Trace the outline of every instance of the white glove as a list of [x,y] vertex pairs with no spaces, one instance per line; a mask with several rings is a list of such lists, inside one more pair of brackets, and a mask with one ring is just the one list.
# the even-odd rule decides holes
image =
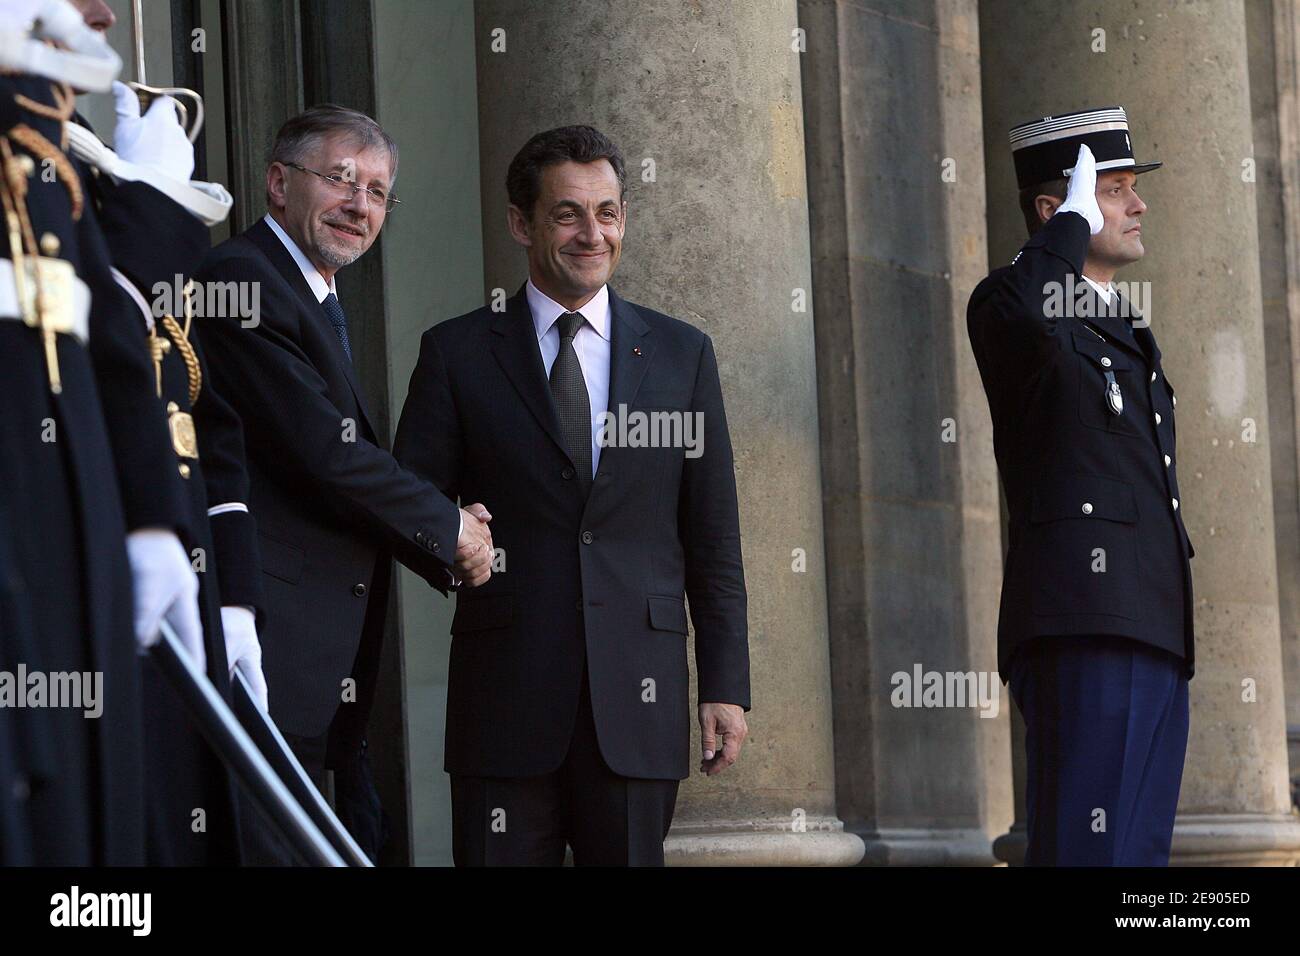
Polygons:
[[0,0],[0,15],[7,24],[27,30],[45,5],[44,0]]
[[244,606],[223,606],[220,611],[225,639],[226,657],[232,681],[237,668],[243,673],[253,692],[254,699],[264,713],[269,713],[267,685],[262,670],[262,653],[257,634],[255,616],[252,610]]
[[1088,222],[1091,235],[1097,235],[1103,228],[1104,218],[1096,198],[1097,175],[1095,159],[1088,145],[1080,144],[1076,165],[1069,176],[1069,186],[1065,202],[1057,208],[1056,213],[1075,212],[1083,216]]
[[160,641],[160,621],[165,617],[200,670],[206,669],[206,657],[198,605],[199,582],[182,544],[172,531],[160,529],[144,529],[128,533],[126,545],[134,583],[136,639],[141,652]]
[[131,88],[120,82],[113,83],[117,121],[114,137],[114,150],[121,158],[136,165],[153,169],[179,182],[189,182],[195,166],[194,149],[181,125],[174,100],[169,97],[156,97],[143,117],[140,113],[138,96]]
[[[0,0],[0,68],[33,74],[68,83],[83,90],[99,92],[107,91],[121,67],[121,60],[108,44],[105,38],[86,25],[80,12],[66,0]],[[47,39],[61,44],[59,48],[45,44]],[[32,30],[37,22],[40,28]]]

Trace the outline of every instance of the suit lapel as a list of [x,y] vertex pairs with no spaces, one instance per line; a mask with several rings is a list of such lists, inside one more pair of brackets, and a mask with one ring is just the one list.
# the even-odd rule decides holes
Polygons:
[[[609,411],[618,416],[621,406],[630,406],[649,367],[654,351],[654,341],[648,336],[649,328],[634,307],[619,297],[611,286],[609,293],[612,320],[610,370]],[[602,450],[602,457],[608,452]]]
[[[610,413],[616,421],[631,406],[654,355],[654,339],[649,336],[650,328],[632,305],[615,293],[614,287],[610,286]],[[624,454],[616,445],[601,448],[601,471]],[[611,484],[606,481],[603,486],[610,488]]]
[[494,316],[492,326],[494,336],[492,351],[496,360],[532,415],[561,451],[568,457],[546,375],[530,309],[527,302],[525,286],[521,286],[515,295],[508,300],[506,310]]
[[334,359],[334,363],[347,383],[352,393],[365,428],[374,436],[362,391],[355,376],[355,370],[324,312],[323,306],[316,298],[293,257],[278,237],[266,223],[264,219],[260,219],[244,233],[263,253],[296,293],[308,315],[312,317]]

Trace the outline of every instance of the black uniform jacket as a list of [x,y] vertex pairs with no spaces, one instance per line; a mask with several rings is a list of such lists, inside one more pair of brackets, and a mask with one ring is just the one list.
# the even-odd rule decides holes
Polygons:
[[1024,246],[1011,265],[994,271],[975,288],[968,305],[968,331],[990,407],[996,457],[1009,511],[1009,545],[1005,562],[998,635],[999,668],[1005,678],[1012,653],[1028,638],[1056,635],[1118,635],[1144,642],[1184,658],[1189,676],[1194,665],[1190,560],[1194,552],[1184,527],[1178,480],[1173,388],[1165,376],[1154,334],[1121,296],[1111,308],[1081,278],[1090,236],[1086,220],[1074,212],[1054,215]]

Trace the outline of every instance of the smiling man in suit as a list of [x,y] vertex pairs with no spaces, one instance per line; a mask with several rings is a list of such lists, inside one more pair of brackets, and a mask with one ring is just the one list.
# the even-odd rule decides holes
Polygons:
[[[686,605],[694,623],[704,773],[715,774],[734,762],[746,735],[749,685],[746,603],[732,453],[713,344],[698,328],[620,298],[607,284],[618,262],[627,218],[624,165],[619,148],[591,126],[571,126],[537,134],[516,155],[507,172],[510,234],[527,251],[529,279],[499,312],[485,307],[426,331],[393,448],[400,461],[456,499],[491,502],[494,539],[504,563],[483,588],[458,596],[450,660],[445,768],[451,776],[454,856],[458,865],[559,865],[569,844],[578,865],[661,865],[679,782],[690,772]],[[694,444],[624,442],[626,418],[653,411],[703,425]]]
[[271,714],[310,773],[323,785],[326,766],[334,770],[339,816],[373,858],[380,844],[381,814],[365,756],[364,728],[371,708],[394,556],[444,592],[453,583],[451,568],[472,587],[487,581],[492,544],[481,504],[462,511],[432,484],[398,465],[372,427],[353,367],[347,321],[337,295],[335,274],[370,248],[396,201],[392,188],[398,161],[397,146],[373,119],[355,111],[327,104],[289,120],[277,134],[266,179],[268,214],[245,232],[214,249],[198,274],[201,289],[211,282],[259,304],[256,315],[207,316],[203,328],[213,379],[244,420],[251,491],[249,503],[258,524],[268,619],[262,643]]

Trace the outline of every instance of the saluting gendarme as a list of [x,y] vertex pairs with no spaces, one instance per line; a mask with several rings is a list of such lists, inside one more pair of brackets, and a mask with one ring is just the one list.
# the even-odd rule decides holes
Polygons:
[[[998,631],[999,668],[1026,720],[1028,863],[1042,865],[1167,865],[1188,732],[1187,682],[1193,671],[1191,545],[1183,526],[1175,450],[1174,395],[1148,322],[1111,282],[1117,271],[1144,255],[1140,223],[1148,208],[1136,191],[1137,176],[1162,164],[1135,162],[1126,111],[1113,107],[1047,117],[1019,125],[1010,134],[1023,213],[1030,237],[1010,265],[993,271],[973,292],[968,309],[968,330],[991,410],[996,460],[1006,493],[1010,529]],[[1052,296],[1070,285],[1088,287],[1077,308],[1054,309]]]

